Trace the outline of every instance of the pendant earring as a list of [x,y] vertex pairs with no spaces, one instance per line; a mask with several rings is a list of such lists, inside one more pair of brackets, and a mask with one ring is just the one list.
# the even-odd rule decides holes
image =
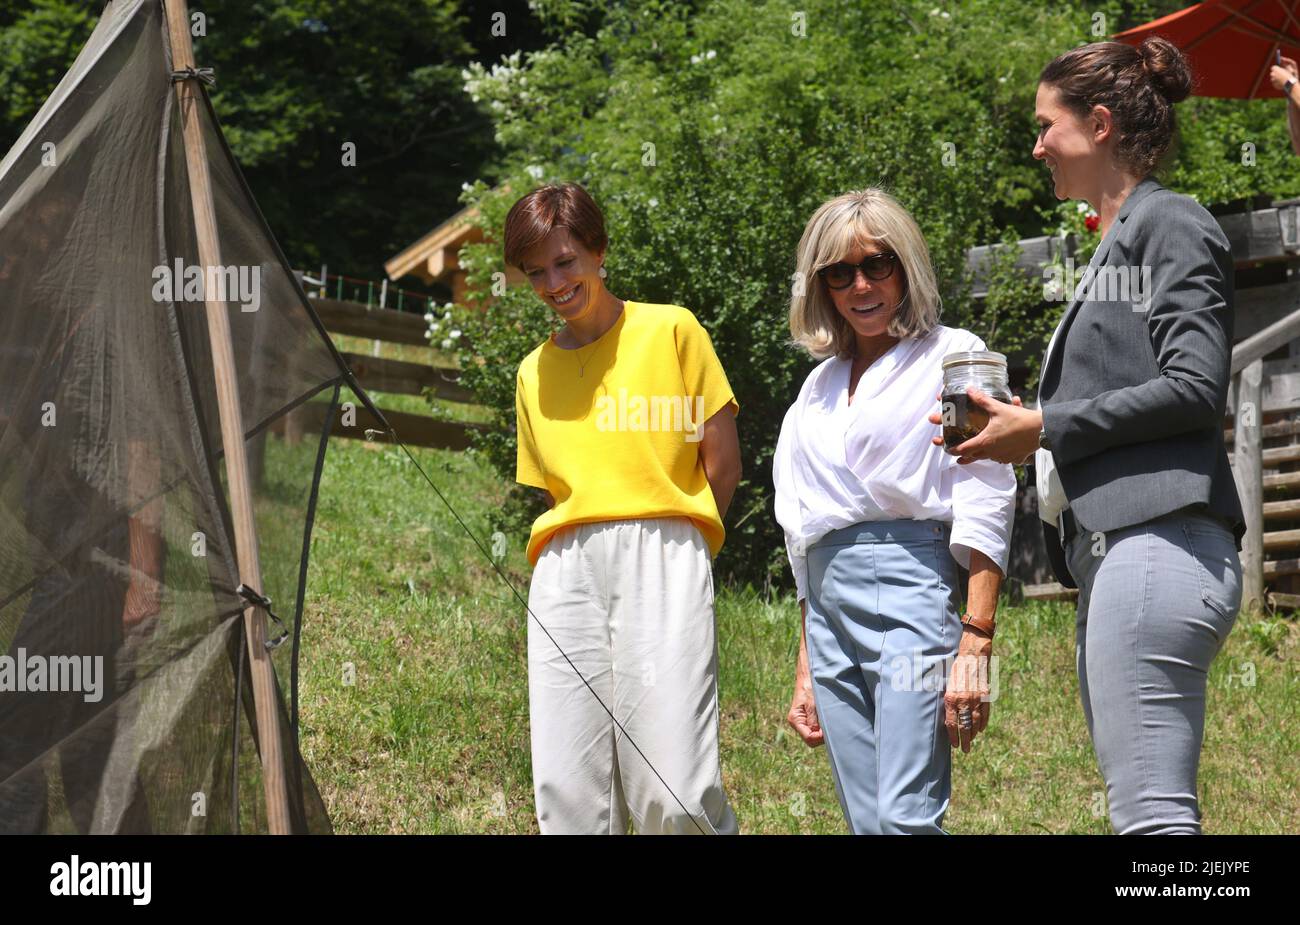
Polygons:
[[603,279],[607,277],[607,272],[603,264],[599,269],[599,274],[598,272],[599,277]]

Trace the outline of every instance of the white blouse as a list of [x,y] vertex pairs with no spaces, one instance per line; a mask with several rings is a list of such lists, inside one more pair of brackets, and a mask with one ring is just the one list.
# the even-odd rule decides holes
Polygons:
[[[1051,452],[1041,447],[1035,451],[1035,470],[1038,513],[1040,518],[1053,526],[1057,526],[1060,514],[1069,507],[1069,500],[1065,493]],[[1062,319],[1055,330],[1050,340],[1040,368],[1039,387],[1045,379],[1050,359],[1055,345],[1061,332]],[[1042,407],[1040,398],[1038,408]]]
[[1012,466],[984,459],[962,466],[945,449],[930,442],[941,430],[926,419],[937,410],[943,379],[941,360],[948,353],[986,349],[984,343],[970,332],[939,325],[923,338],[904,338],[863,372],[850,405],[847,394],[852,361],[829,357],[810,373],[784,419],[773,462],[776,518],[785,530],[787,550],[800,601],[807,597],[806,547],[833,530],[860,522],[897,519],[931,520],[952,523],[950,549],[957,562],[969,569],[971,550],[976,548],[1006,572],[1017,484]]

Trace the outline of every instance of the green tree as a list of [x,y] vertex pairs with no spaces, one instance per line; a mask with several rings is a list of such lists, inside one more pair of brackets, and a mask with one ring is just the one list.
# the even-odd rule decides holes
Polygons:
[[[1036,220],[1051,199],[1043,168],[1031,159],[1036,73],[1055,53],[1088,38],[1089,17],[1077,7],[1051,8],[1017,0],[869,5],[819,0],[799,5],[729,0],[694,6],[647,0],[611,7],[591,35],[566,34],[547,50],[473,70],[468,89],[491,108],[509,160],[497,186],[478,185],[468,198],[479,205],[488,235],[496,235],[510,201],[541,181],[574,180],[587,185],[605,209],[612,242],[607,262],[612,290],[624,297],[683,304],[707,326],[738,397],[745,476],[728,519],[728,542],[716,564],[724,579],[765,583],[789,580],[780,530],[773,517],[770,463],[782,416],[813,363],[790,347],[787,311],[798,238],[811,212],[827,198],[853,188],[884,185],[908,205],[925,232],[946,297],[945,323],[981,330],[1016,332],[968,297],[964,251],[999,235],[1002,224],[1020,215]],[[518,360],[554,327],[553,314],[522,287],[464,320],[476,349],[465,358],[472,384],[497,410],[505,427],[482,446],[505,476],[513,476],[513,384]],[[462,254],[482,297],[502,267],[499,244],[493,239]],[[523,529],[536,509],[528,498],[502,514],[507,529]],[[1008,307],[995,299],[988,303],[1005,317]]]
[[[516,363],[555,327],[554,315],[521,286],[479,312],[502,262],[497,236],[510,201],[541,182],[572,180],[588,186],[605,210],[612,242],[607,260],[612,290],[623,297],[685,304],[709,329],[739,400],[745,476],[728,519],[728,541],[716,565],[726,580],[788,582],[780,531],[773,518],[770,461],[782,417],[812,363],[788,346],[787,308],[796,244],[809,214],[826,198],[867,184],[887,187],[911,210],[925,233],[945,297],[943,322],[978,332],[994,350],[1032,355],[1040,350],[1066,303],[1042,303],[1043,278],[1024,279],[1013,272],[1014,249],[998,256],[988,274],[994,285],[988,299],[972,300],[964,252],[973,245],[1075,229],[1083,217],[1054,198],[1044,167],[1032,158],[1036,77],[1053,56],[1180,8],[1178,0],[1043,4],[1030,0],[860,3],[834,0],[680,3],[669,0],[626,0],[597,13],[591,4],[548,0],[539,9],[556,40],[546,49],[471,68],[467,89],[491,114],[506,153],[502,168],[469,192],[490,239],[461,254],[476,288],[462,324],[475,348],[464,357],[471,383],[497,411],[502,428],[481,444],[505,478],[514,477],[513,391]],[[1293,195],[1296,175],[1281,105],[1198,99],[1182,107],[1183,144],[1166,182],[1206,201],[1263,193]],[[524,497],[501,512],[503,527],[523,531],[537,511],[535,499]],[[1257,162],[1242,164],[1242,144],[1254,143]]]
[[7,151],[69,67],[99,18],[93,5],[75,0],[37,0],[31,3],[19,3],[7,0],[0,3],[0,147]]
[[[290,259],[308,267],[327,261],[333,270],[376,276],[384,260],[457,209],[462,184],[480,175],[497,152],[491,120],[463,92],[461,71],[474,57],[539,46],[543,39],[524,0],[465,3],[443,0],[191,0],[191,14],[202,14],[202,32],[194,38],[197,63],[214,69],[217,81],[210,93],[227,138],[264,213]],[[71,64],[98,20],[99,4],[76,0],[0,0],[0,151],[8,149]],[[355,166],[343,166],[343,144],[355,144]]]

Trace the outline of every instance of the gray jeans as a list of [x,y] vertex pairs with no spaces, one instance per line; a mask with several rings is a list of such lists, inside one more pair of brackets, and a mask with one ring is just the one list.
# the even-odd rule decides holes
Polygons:
[[1203,734],[1208,669],[1234,624],[1241,597],[1241,569],[1232,533],[1218,518],[1184,511],[1104,534],[1079,529],[1065,547],[1070,570],[1080,589],[1076,630],[1076,662],[1084,712],[1106,787],[1111,824],[1117,834],[1199,834],[1200,826],[1196,779]]

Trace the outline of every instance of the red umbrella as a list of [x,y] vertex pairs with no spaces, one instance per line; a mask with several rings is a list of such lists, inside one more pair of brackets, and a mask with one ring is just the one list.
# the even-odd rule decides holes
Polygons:
[[1115,40],[1137,46],[1149,35],[1158,35],[1171,41],[1187,55],[1192,69],[1195,95],[1232,98],[1280,97],[1268,79],[1269,68],[1275,63],[1277,53],[1300,61],[1300,0],[1208,0],[1116,35]]

